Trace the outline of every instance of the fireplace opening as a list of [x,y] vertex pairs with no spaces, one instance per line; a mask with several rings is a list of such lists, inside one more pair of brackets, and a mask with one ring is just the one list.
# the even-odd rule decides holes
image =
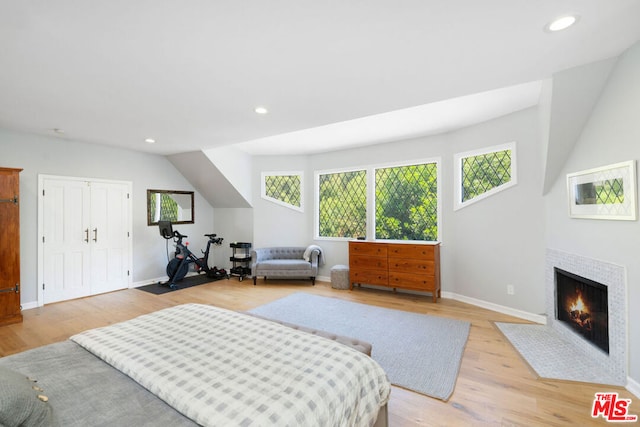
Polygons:
[[589,342],[609,354],[608,317],[608,309],[607,286],[602,284],[554,267],[556,288],[556,319],[563,322]]

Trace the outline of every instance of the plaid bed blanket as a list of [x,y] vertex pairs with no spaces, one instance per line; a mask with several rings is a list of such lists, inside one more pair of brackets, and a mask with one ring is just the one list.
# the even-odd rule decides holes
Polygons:
[[382,368],[369,357],[353,349],[327,339],[292,329],[276,323],[208,305],[185,304],[138,317],[129,321],[87,331],[70,338],[78,344],[129,376],[183,414],[203,426],[365,426],[374,424],[380,407],[387,403],[390,391],[390,384]]

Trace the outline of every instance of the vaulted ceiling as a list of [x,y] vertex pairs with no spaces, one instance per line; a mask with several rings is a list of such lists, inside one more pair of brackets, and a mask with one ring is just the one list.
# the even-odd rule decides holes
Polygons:
[[[618,55],[640,38],[640,2],[636,0],[402,0],[313,1],[307,0],[244,1],[224,0],[114,0],[106,1],[38,0],[26,1],[0,0],[0,127],[168,155],[240,143],[249,153],[270,154],[327,150],[447,131],[538,103],[537,83],[559,71]],[[543,29],[551,19],[570,13],[579,15],[577,25],[554,34]],[[266,106],[269,114],[255,114],[256,106]]]

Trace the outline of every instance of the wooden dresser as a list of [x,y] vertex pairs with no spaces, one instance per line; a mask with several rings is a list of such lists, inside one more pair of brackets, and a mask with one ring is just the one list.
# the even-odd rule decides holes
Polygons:
[[430,292],[435,303],[440,296],[440,243],[393,243],[366,241],[349,241],[349,262],[350,290],[354,284],[366,284],[418,291]]
[[19,172],[23,169],[0,168],[0,325],[22,322],[22,318],[20,302],[20,239],[19,216]]

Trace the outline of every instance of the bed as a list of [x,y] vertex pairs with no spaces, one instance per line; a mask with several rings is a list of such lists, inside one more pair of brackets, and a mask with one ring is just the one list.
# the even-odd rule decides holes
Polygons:
[[[69,340],[0,359],[0,366],[18,373],[25,383],[24,389],[40,418],[66,426],[161,425],[184,426],[268,426],[383,426],[387,424],[386,407],[390,392],[390,383],[381,367],[364,353],[342,343],[261,318],[202,304],[183,304],[103,328],[93,329],[74,336]],[[9,401],[2,395],[9,392],[0,388],[0,406]]]

